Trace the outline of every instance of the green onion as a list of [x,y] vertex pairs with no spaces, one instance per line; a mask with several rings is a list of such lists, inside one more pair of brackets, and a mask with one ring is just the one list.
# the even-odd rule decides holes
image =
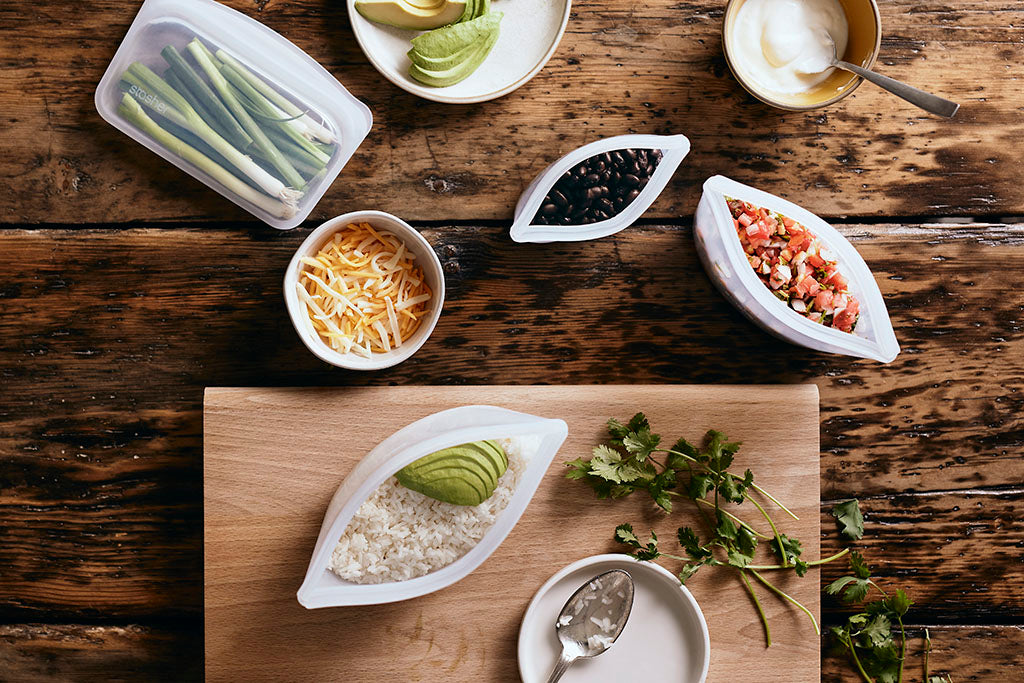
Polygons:
[[276,90],[249,70],[234,58],[223,50],[219,49],[216,55],[223,63],[230,66],[235,70],[255,89],[275,105],[289,115],[299,117],[299,121],[306,127],[310,137],[325,143],[334,145],[338,139],[325,127],[314,120]]
[[146,114],[139,102],[132,95],[126,93],[122,97],[118,110],[121,115],[166,148],[200,169],[233,193],[276,217],[287,218],[293,216],[295,207],[267,196],[238,179],[227,170],[199,151],[182,141],[160,126]]
[[[173,72],[185,87],[178,90],[187,100],[189,93],[202,104],[204,109],[215,117],[220,129],[227,133],[220,133],[238,149],[243,150],[253,143],[252,139],[205,82],[198,75],[173,46],[168,45],[160,52]],[[214,127],[212,121],[207,121]]]
[[299,163],[308,168],[314,168],[318,172],[327,166],[317,157],[310,154],[303,148],[297,145],[289,138],[279,131],[268,129],[266,132],[271,139],[282,153],[286,155],[297,167]]
[[129,85],[128,93],[143,105],[195,134],[242,172],[252,179],[269,195],[292,205],[301,194],[288,187],[258,166],[253,160],[238,150],[211,128],[177,91],[143,64],[136,62],[130,65],[121,76]]
[[221,99],[252,139],[258,148],[281,174],[289,185],[297,190],[305,186],[305,182],[288,160],[284,157],[238,101],[224,77],[209,58],[203,45],[196,39],[192,39],[187,48],[210,80]]
[[267,120],[266,131],[277,130],[290,138],[294,143],[325,164],[329,161],[330,156],[325,154],[308,139],[290,122],[278,120],[273,117],[284,113],[279,110],[256,90],[230,65],[225,65],[221,72],[226,79],[242,96],[239,101],[246,101],[259,112],[261,116]]

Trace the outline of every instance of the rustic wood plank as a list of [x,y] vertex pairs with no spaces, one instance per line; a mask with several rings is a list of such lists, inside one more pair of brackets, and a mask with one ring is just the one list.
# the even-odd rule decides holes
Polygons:
[[[479,105],[449,106],[422,101],[389,84],[368,64],[352,35],[343,2],[232,0],[228,3],[280,31],[322,63],[373,110],[376,122],[370,136],[312,215],[320,219],[356,208],[380,208],[414,220],[509,219],[520,190],[556,156],[597,137],[630,132],[686,133],[694,149],[649,215],[661,219],[691,214],[704,178],[720,171],[793,199],[822,214],[860,216],[1024,215],[1024,190],[1019,183],[1016,144],[1024,132],[1018,85],[1024,75],[1024,46],[1007,27],[1020,24],[1022,8],[1002,0],[962,0],[953,7],[924,5],[916,0],[882,2],[883,35],[880,70],[963,103],[961,111],[952,122],[929,117],[867,84],[841,105],[814,113],[781,113],[746,96],[728,71],[721,50],[721,1],[615,3],[581,0],[575,4],[568,30],[553,60],[531,83],[503,99]],[[247,215],[106,125],[93,110],[92,92],[134,15],[136,5],[110,0],[78,2],[43,0],[28,8],[12,2],[0,7],[0,146],[0,191],[10,199],[0,212],[0,223],[86,223],[195,219],[238,220]]]
[[[329,369],[306,352],[290,327],[279,298],[282,270],[303,235],[224,230],[0,230],[0,376],[9,400],[0,402],[0,501],[11,543],[0,544],[0,566],[12,568],[0,586],[0,613],[25,621],[47,613],[135,618],[148,614],[193,614],[198,610],[201,392],[206,385],[324,385],[408,383],[693,383],[816,382],[822,395],[822,498],[865,497],[870,523],[880,515],[873,547],[887,575],[910,577],[936,605],[934,620],[954,620],[961,611],[1007,620],[1020,617],[1019,584],[998,565],[978,561],[988,553],[1005,553],[1012,531],[978,533],[977,555],[950,554],[940,576],[913,572],[919,561],[938,572],[930,557],[947,537],[957,541],[980,524],[996,530],[1014,507],[1022,474],[1021,389],[1024,378],[1020,296],[1009,294],[1003,274],[1024,269],[1024,225],[1007,226],[848,226],[885,293],[904,352],[891,366],[798,351],[759,332],[716,295],[697,265],[689,229],[649,225],[586,245],[513,246],[497,228],[440,227],[424,230],[445,262],[450,296],[436,334],[418,355],[398,368],[369,375]],[[901,507],[886,507],[885,495],[963,489],[959,512],[932,498],[897,498]],[[909,540],[919,532],[936,547]]]
[[[172,670],[179,681],[202,680],[202,641],[198,625],[149,627],[136,625],[112,626],[69,624],[0,624],[0,668],[8,679],[26,683],[62,681],[161,680]],[[1024,628],[1017,626],[933,626],[928,628],[932,641],[931,670],[933,674],[951,673],[956,681],[1015,682],[1024,678],[1024,664],[1018,656],[1024,644]],[[906,680],[919,681],[922,672],[923,628],[910,627]],[[827,652],[823,659],[823,681],[830,683],[855,680],[853,671],[841,656]]]
[[202,636],[201,621],[196,620],[154,627],[139,625],[39,624],[0,624],[0,669],[5,680],[23,683],[68,681],[73,682],[127,680],[202,680]]

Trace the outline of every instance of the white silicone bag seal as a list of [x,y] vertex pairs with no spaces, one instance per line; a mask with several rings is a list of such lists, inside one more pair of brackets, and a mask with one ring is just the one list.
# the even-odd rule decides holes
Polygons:
[[[714,176],[706,180],[694,220],[694,233],[697,250],[711,280],[728,299],[755,324],[786,341],[820,351],[871,359],[886,363],[891,362],[900,351],[881,293],[867,265],[852,244],[834,228],[814,214],[791,202],[721,176]],[[784,215],[804,225],[825,244],[837,259],[841,273],[848,278],[850,292],[861,303],[860,316],[852,334],[816,323],[799,314],[773,295],[750,266],[738,237],[725,197],[744,201]]]
[[[558,419],[547,419],[498,407],[475,405],[445,410],[417,421],[401,429],[383,441],[358,463],[336,492],[329,505],[303,582],[297,593],[298,602],[307,608],[379,604],[414,598],[442,589],[464,578],[486,560],[503,541],[521,517],[568,432],[567,423]],[[530,460],[509,503],[477,545],[453,563],[426,575],[405,581],[377,584],[356,584],[342,579],[328,569],[333,550],[352,517],[369,495],[401,468],[424,456],[449,447],[481,440],[507,438],[516,436],[535,436],[540,438],[539,447]]]
[[[328,72],[299,48],[279,34],[241,13],[211,0],[146,0],[140,10],[97,87],[94,100],[98,112],[108,123],[274,228],[285,230],[296,227],[308,216],[369,132],[372,122],[370,110],[350,93]],[[309,115],[334,133],[338,143],[325,169],[309,181],[292,217],[279,218],[237,196],[207,174],[159,144],[120,115],[117,108],[123,94],[118,85],[122,72],[134,61],[142,62],[162,76],[167,65],[160,52],[168,43],[181,51],[196,36],[212,49],[222,48],[296,104],[309,108]]]
[[[612,235],[632,225],[659,196],[690,149],[690,141],[683,135],[666,136],[643,134],[629,134],[598,140],[578,148],[557,160],[540,173],[525,190],[517,203],[509,236],[516,242],[541,243],[590,240]],[[590,224],[555,226],[531,224],[548,192],[566,172],[587,159],[602,153],[631,148],[662,150],[663,156],[647,184],[633,202],[616,215],[606,220]]]

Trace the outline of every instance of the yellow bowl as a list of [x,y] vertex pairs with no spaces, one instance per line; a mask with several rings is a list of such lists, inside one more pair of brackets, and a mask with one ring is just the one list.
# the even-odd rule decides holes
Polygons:
[[[725,12],[723,26],[723,49],[731,71],[740,84],[751,94],[760,100],[777,108],[794,111],[803,111],[821,108],[839,101],[854,91],[863,82],[861,77],[835,68],[827,79],[810,90],[794,95],[783,95],[762,89],[745,77],[742,66],[738,65],[730,53],[731,38],[738,10],[748,0],[729,0]],[[881,24],[879,11],[876,0],[839,0],[846,15],[849,28],[848,44],[841,59],[870,69],[878,56],[881,38]]]

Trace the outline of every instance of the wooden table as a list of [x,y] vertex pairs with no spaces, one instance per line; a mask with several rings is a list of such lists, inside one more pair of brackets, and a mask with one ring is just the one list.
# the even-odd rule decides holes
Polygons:
[[[1024,300],[1019,283],[1024,260],[1022,164],[1024,56],[1021,7],[1004,0],[957,0],[944,6],[908,0],[882,0],[882,71],[959,100],[964,106],[953,122],[927,117],[866,84],[842,105],[806,115],[774,111],[745,96],[726,69],[719,41],[723,1],[625,3],[578,1],[558,53],[536,79],[510,96],[483,105],[449,107],[422,102],[385,83],[357,50],[340,0],[228,2],[285,34],[327,67],[375,112],[374,130],[304,228],[278,235],[101,122],[91,94],[138,6],[117,0],[0,3],[0,650],[0,679],[197,679],[202,673],[201,401],[207,385],[317,385],[427,383],[815,382],[821,390],[822,552],[839,547],[828,511],[835,500],[856,495],[867,513],[867,534],[861,546],[887,584],[906,588],[914,600],[908,680],[920,680],[922,629],[931,630],[933,671],[950,671],[956,681],[1024,680],[1024,459]],[[696,260],[689,223],[703,179],[718,171],[791,198],[830,219],[854,239],[882,288],[904,352],[890,366],[801,351],[760,333],[715,293]],[[301,346],[283,312],[280,276],[294,249],[318,220],[357,208],[381,208],[417,222],[444,262],[450,289],[444,315],[429,344],[403,366],[371,375],[342,372],[320,363]],[[694,150],[640,225],[605,241],[568,245],[513,245],[505,234],[516,195],[535,173],[561,153],[597,137],[634,131],[688,134]],[[844,660],[825,658],[828,680],[854,680]],[[841,622],[844,609],[825,600],[825,624]]]

